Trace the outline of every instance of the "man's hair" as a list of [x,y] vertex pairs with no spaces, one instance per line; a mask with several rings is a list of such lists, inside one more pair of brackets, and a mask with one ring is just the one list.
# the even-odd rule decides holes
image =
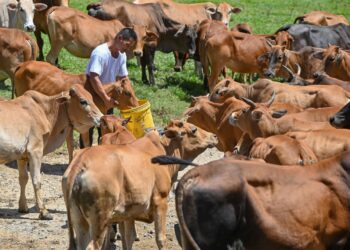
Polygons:
[[123,28],[123,29],[119,31],[115,37],[115,39],[120,38],[124,40],[132,40],[136,41],[137,39],[137,35],[133,29],[131,28]]

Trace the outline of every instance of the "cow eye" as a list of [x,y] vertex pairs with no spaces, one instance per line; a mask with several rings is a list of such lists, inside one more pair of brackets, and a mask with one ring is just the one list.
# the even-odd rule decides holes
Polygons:
[[279,56],[278,59],[280,61],[284,58],[281,56]]
[[85,100],[80,100],[80,104],[83,106],[89,105],[87,104],[89,103]]
[[130,97],[131,97],[131,93],[127,91],[124,92],[125,96]]
[[331,56],[330,59],[330,61],[334,61],[335,60],[335,56]]
[[24,12],[24,10],[21,6],[20,11],[23,12]]

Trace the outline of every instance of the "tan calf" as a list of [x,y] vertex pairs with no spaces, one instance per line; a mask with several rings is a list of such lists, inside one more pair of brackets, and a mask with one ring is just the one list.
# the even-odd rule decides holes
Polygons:
[[311,11],[311,12],[298,17],[295,19],[294,23],[298,22],[301,23],[313,24],[314,25],[329,26],[334,25],[339,23],[343,23],[347,25],[349,25],[349,23],[346,18],[342,15],[337,15],[330,13],[322,11]]
[[106,235],[108,224],[115,222],[121,222],[125,225],[121,228],[124,249],[131,249],[134,237],[132,228],[136,219],[149,223],[155,221],[155,237],[159,249],[166,249],[166,219],[168,194],[180,168],[179,164],[163,168],[151,163],[151,157],[164,154],[178,156],[188,160],[192,160],[209,146],[213,146],[216,142],[212,135],[190,124],[177,121],[171,121],[165,130],[165,136],[161,137],[154,130],[132,143],[121,145],[101,145],[82,150],[74,159],[64,174],[62,182],[67,209],[70,237],[70,246],[79,249],[101,249]]

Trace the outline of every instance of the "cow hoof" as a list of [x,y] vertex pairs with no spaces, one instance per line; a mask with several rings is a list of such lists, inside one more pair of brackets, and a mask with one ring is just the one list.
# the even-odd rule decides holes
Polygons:
[[178,66],[176,66],[175,68],[174,66],[174,71],[177,72],[181,72],[182,71],[182,67]]
[[140,239],[137,235],[135,238],[135,241],[140,241]]
[[43,212],[45,213],[40,213],[39,218],[41,220],[52,220],[53,218],[53,216],[48,212]]
[[29,213],[29,209],[27,208],[19,208],[18,211],[20,213]]

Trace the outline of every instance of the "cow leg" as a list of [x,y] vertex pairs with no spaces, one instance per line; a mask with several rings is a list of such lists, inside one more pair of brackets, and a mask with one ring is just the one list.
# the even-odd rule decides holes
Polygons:
[[147,78],[146,71],[146,67],[148,63],[149,52],[145,50],[142,57],[140,58],[142,74],[142,82],[145,84],[149,84],[149,82]]
[[90,128],[88,132],[82,133],[80,135],[80,139],[79,137],[80,143],[80,148],[90,147],[92,145],[93,129],[95,128]]
[[153,48],[150,52],[150,56],[149,58],[150,60],[148,66],[147,64],[148,68],[148,71],[149,75],[150,85],[155,85],[155,81],[154,74],[155,67],[154,63],[155,51]]
[[67,148],[69,156],[69,162],[70,164],[73,158],[74,144],[73,132],[73,129],[71,127],[69,128],[68,129],[66,140]]
[[204,79],[203,70],[202,64],[198,61],[195,61],[195,72],[196,74],[200,79]]
[[184,65],[183,63],[185,54],[181,53],[177,51],[175,51],[173,52],[175,61],[174,71],[178,72],[182,71]]
[[119,223],[119,226],[121,233],[122,240],[123,250],[131,250],[136,237],[135,232],[136,232],[135,228],[135,224],[134,220],[128,220],[121,223]]
[[208,80],[209,86],[209,92],[211,93],[213,90],[218,80],[219,76],[222,71],[222,69],[220,65],[217,66],[219,67],[214,68],[213,66],[212,68],[210,76]]
[[27,183],[29,178],[28,174],[27,167],[28,162],[24,160],[17,160],[17,164],[19,173],[20,195],[19,202],[19,212],[22,213],[27,213],[29,212],[27,204],[26,196],[25,191]]
[[46,220],[51,220],[54,218],[49,213],[45,207],[42,199],[41,188],[41,176],[40,172],[41,166],[41,160],[43,156],[42,149],[41,147],[41,149],[31,153],[30,156],[29,164],[30,172],[36,200],[37,206],[40,214],[39,215],[39,219]]
[[46,57],[46,61],[53,65],[57,65],[55,64],[57,61],[58,57],[61,50],[64,46],[62,43],[56,42],[51,42],[51,48]]
[[166,224],[167,204],[167,198],[163,198],[159,197],[158,198],[156,202],[156,207],[154,216],[155,220],[154,222],[155,224],[155,230],[156,242],[159,250],[160,249],[167,249],[166,242]]
[[40,61],[44,61],[43,46],[44,43],[41,35],[41,31],[37,29],[34,32],[37,42],[39,49],[39,54],[37,60]]

